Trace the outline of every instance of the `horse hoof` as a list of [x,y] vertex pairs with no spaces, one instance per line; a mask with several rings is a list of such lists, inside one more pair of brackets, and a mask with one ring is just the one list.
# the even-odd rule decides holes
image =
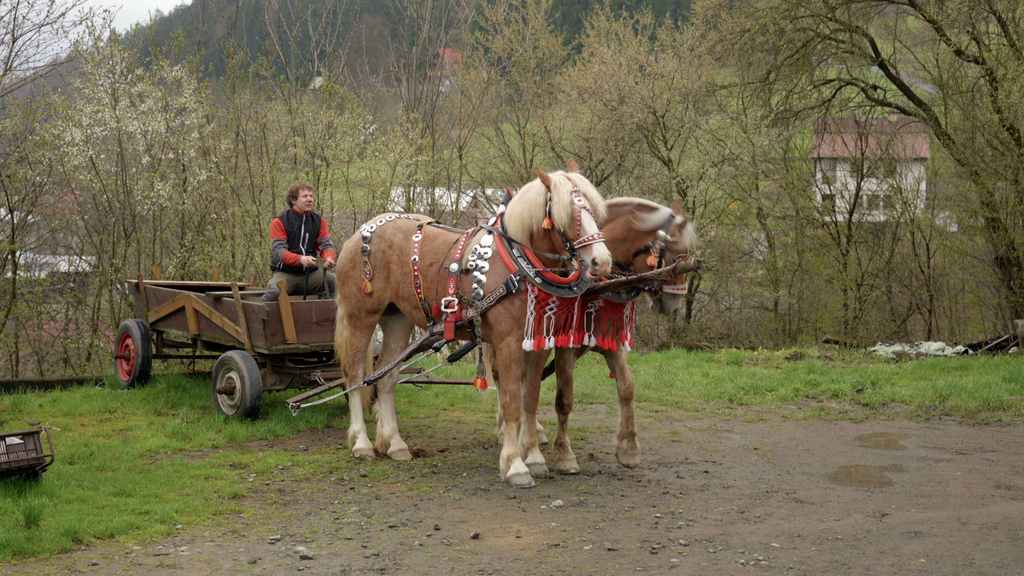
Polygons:
[[579,474],[581,470],[579,466],[575,460],[567,462],[556,462],[554,466],[556,471],[561,474],[570,475]]
[[526,463],[531,475],[535,478],[549,478],[550,474],[549,470],[545,463]]
[[352,454],[356,459],[365,460],[372,460],[376,457],[373,448],[357,448],[352,450]]
[[640,465],[640,453],[629,453],[620,451],[616,455],[618,462],[623,466],[627,468],[634,468]]
[[510,475],[507,479],[510,485],[516,488],[530,488],[535,487],[536,483],[529,473],[521,473]]
[[401,450],[396,450],[388,454],[391,459],[397,461],[411,461],[413,458],[411,452],[407,449],[399,449]]
[[545,445],[549,444],[549,440],[543,430],[538,430],[537,435],[539,445]]

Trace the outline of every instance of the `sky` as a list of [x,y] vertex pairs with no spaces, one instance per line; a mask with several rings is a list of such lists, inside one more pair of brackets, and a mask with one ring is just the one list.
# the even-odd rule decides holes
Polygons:
[[138,23],[143,23],[149,20],[150,13],[158,9],[166,14],[179,4],[188,3],[189,0],[134,0],[127,2],[116,2],[109,0],[87,0],[85,5],[89,7],[108,8],[117,11],[113,24],[116,29],[123,31]]

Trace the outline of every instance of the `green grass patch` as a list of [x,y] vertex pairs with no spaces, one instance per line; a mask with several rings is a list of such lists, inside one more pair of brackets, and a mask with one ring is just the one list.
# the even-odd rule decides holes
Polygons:
[[[52,426],[57,460],[40,482],[0,479],[0,560],[65,551],[92,540],[115,538],[139,540],[172,533],[177,524],[192,525],[207,522],[226,512],[243,512],[240,500],[248,494],[250,475],[276,475],[285,470],[297,480],[352,475],[364,468],[374,483],[390,483],[389,467],[373,466],[351,459],[346,450],[286,452],[265,445],[307,430],[347,427],[347,404],[340,399],[292,415],[283,402],[292,392],[265,394],[262,418],[252,423],[221,418],[212,407],[208,379],[162,375],[143,388],[132,390],[98,387],[0,395],[0,432],[24,429],[30,419]],[[941,416],[984,421],[1018,421],[1024,414],[1024,363],[1013,357],[932,358],[898,363],[861,353],[812,349],[773,352],[728,350],[715,353],[672,351],[629,356],[638,405],[651,419],[678,418],[680,414],[746,418],[928,418]],[[427,470],[441,462],[449,469],[495,468],[497,464],[480,446],[493,446],[498,397],[492,390],[481,395],[471,386],[398,386],[397,406],[405,440],[440,455],[404,464],[412,470]],[[617,390],[602,356],[589,353],[576,368],[576,410],[601,403],[615,413]],[[474,364],[469,361],[434,372],[440,378],[473,378]],[[545,415],[554,400],[555,380],[544,381],[541,396]],[[432,482],[421,475],[407,488],[412,491],[432,490]],[[613,423],[596,422],[590,434],[610,433]],[[589,430],[582,427],[573,432],[578,441]],[[543,421],[551,431],[555,423],[548,417]]]

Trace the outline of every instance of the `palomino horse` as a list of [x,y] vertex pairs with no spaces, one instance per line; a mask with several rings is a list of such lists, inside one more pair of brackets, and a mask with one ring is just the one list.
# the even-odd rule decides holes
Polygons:
[[[678,201],[671,209],[647,200],[636,198],[617,198],[606,201],[608,212],[603,229],[606,245],[612,253],[616,274],[643,273],[672,264],[679,259],[688,258],[696,246],[696,235],[691,221],[682,214],[682,204]],[[555,404],[558,421],[554,450],[554,469],[560,473],[573,474],[580,472],[568,435],[568,419],[574,404],[574,369],[577,360],[588,351],[594,350],[603,354],[616,382],[619,400],[619,423],[616,441],[616,457],[624,467],[635,467],[641,462],[634,413],[634,383],[627,364],[628,337],[599,339],[594,346],[556,349],[554,364],[557,386]],[[645,291],[651,299],[652,310],[672,316],[685,304],[685,277],[677,277],[672,284],[649,287]],[[524,413],[535,418],[531,421],[523,421],[523,427],[537,430],[536,438],[543,435],[543,429],[536,420],[536,407],[523,407]],[[631,293],[607,295],[609,301],[630,301],[640,296],[640,288]],[[491,375],[497,384],[501,378],[500,369]],[[525,452],[531,452],[536,446],[526,445],[520,447]],[[499,409],[499,435],[502,427],[502,416]]]
[[[470,293],[482,309],[477,330],[445,323],[445,339],[467,340],[476,335],[497,349],[495,363],[508,383],[519,383],[500,390],[500,403],[506,419],[499,465],[501,477],[517,488],[535,485],[530,471],[533,461],[544,462],[539,450],[523,455],[518,445],[537,445],[534,428],[519,430],[521,406],[537,406],[538,399],[521,404],[520,389],[539,396],[541,374],[550,350],[523,351],[526,303],[518,294],[494,302],[496,296],[519,289],[527,274],[532,278],[550,276],[573,283],[591,273],[600,277],[611,272],[611,256],[604,244],[598,228],[605,215],[605,202],[594,186],[579,173],[574,161],[565,170],[547,174],[538,169],[538,178],[525,185],[509,204],[499,225],[504,235],[512,239],[513,248],[506,248],[501,236],[485,230],[466,233],[431,224],[428,216],[388,214],[375,218],[345,243],[339,255],[337,269],[337,315],[335,345],[346,383],[364,382],[363,358],[376,325],[385,333],[378,365],[387,367],[407,347],[414,325],[426,330],[437,321],[439,301],[449,320],[463,315],[461,305]],[[397,369],[378,381],[378,411],[375,444],[369,442],[358,389],[349,392],[350,422],[347,439],[355,458],[374,458],[374,449],[396,460],[411,460],[411,453],[398,431],[394,402]],[[536,267],[526,273],[505,256],[514,250],[523,253],[532,249]],[[472,252],[473,272],[469,273],[460,256]],[[567,257],[578,248],[578,265]],[[492,250],[503,255],[487,262]]]

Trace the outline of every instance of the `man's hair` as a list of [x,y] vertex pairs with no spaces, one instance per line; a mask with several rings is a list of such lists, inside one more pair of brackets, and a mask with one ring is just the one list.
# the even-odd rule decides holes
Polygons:
[[315,193],[315,189],[311,183],[307,181],[296,181],[290,188],[287,193],[286,198],[289,207],[292,207],[297,200],[301,191],[307,190]]

